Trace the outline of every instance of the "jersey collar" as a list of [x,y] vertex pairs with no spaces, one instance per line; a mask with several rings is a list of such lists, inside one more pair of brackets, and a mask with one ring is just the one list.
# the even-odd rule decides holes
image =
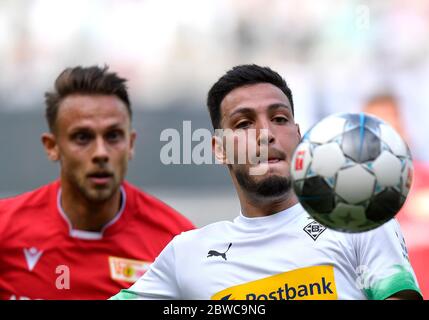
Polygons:
[[244,216],[240,209],[240,215],[234,219],[234,223],[245,225],[249,227],[259,227],[257,226],[266,227],[274,224],[276,225],[282,223],[287,223],[293,220],[303,212],[302,206],[298,203],[290,207],[277,213],[268,216],[260,217],[248,217]]
[[127,196],[124,188],[121,185],[120,189],[121,195],[121,206],[118,212],[115,214],[114,218],[104,225],[102,229],[98,232],[82,230],[77,229],[73,229],[71,222],[68,217],[65,213],[61,205],[61,199],[62,189],[60,188],[58,189],[57,198],[57,207],[59,212],[61,216],[68,226],[69,232],[70,237],[75,238],[86,240],[99,240],[103,238],[104,233],[107,228],[113,225],[119,220],[123,213],[126,206]]

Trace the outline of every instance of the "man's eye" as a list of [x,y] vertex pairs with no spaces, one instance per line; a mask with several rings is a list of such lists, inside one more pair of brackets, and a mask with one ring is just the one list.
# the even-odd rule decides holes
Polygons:
[[111,131],[113,132],[109,132],[106,136],[107,140],[112,141],[114,142],[119,140],[122,137],[122,133],[118,131]]
[[86,143],[90,140],[91,136],[89,134],[85,133],[77,133],[73,136],[73,140],[80,144],[84,144]]
[[279,124],[283,124],[289,121],[288,120],[286,117],[282,116],[276,116],[278,117],[274,117],[273,120],[274,122]]
[[251,122],[249,121],[243,121],[239,122],[237,125],[236,123],[235,129],[243,129],[248,128],[251,124]]

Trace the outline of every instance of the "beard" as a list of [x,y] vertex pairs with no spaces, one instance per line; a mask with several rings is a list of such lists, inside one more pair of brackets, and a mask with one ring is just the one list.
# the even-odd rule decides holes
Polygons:
[[109,188],[97,189],[98,188],[91,189],[83,187],[80,188],[80,192],[85,198],[88,202],[91,202],[95,204],[100,204],[109,200],[110,200],[119,188],[119,185],[116,185]]
[[252,195],[257,198],[278,198],[283,196],[291,190],[291,181],[289,178],[276,175],[270,176],[260,181],[255,181],[248,173],[248,168],[241,168],[233,170],[238,183],[246,192]]
[[72,186],[87,202],[95,204],[101,204],[111,199],[120,187],[121,184],[116,177],[113,177],[112,183],[105,187],[104,186],[99,188],[90,186],[86,183],[85,178],[79,179],[76,175],[69,174],[68,177],[69,182]]

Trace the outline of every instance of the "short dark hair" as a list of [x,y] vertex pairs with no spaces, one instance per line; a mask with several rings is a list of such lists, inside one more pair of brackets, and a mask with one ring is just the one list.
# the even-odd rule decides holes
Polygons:
[[246,65],[239,65],[226,72],[211,88],[208,93],[207,104],[214,130],[220,128],[221,118],[221,109],[220,111],[221,103],[226,95],[235,89],[243,86],[261,83],[269,83],[279,88],[286,96],[289,100],[292,109],[292,113],[294,116],[294,110],[292,93],[286,82],[279,74],[268,67],[262,67],[255,64],[250,64]]
[[126,79],[119,77],[116,73],[108,72],[108,66],[101,67],[95,66],[87,67],[78,66],[71,68],[66,68],[57,78],[54,85],[54,91],[45,93],[46,112],[45,115],[51,132],[54,132],[59,107],[62,100],[68,96],[74,94],[100,94],[115,95],[124,103],[131,118],[132,112],[126,85]]

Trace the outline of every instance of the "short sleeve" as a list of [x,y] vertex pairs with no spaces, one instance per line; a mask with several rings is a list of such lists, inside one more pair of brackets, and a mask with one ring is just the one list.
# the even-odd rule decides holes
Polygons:
[[357,281],[357,285],[361,284],[362,288],[369,299],[380,300],[385,299],[396,293],[405,290],[412,290],[417,292],[421,295],[415,275],[409,260],[406,245],[398,222],[394,218],[383,225],[373,230],[366,232],[354,235],[357,255],[359,277],[361,281]]
[[129,288],[122,290],[117,294],[109,299],[111,300],[157,300],[180,299],[180,293],[176,277],[174,246],[174,238],[163,250],[151,265],[148,271]]

